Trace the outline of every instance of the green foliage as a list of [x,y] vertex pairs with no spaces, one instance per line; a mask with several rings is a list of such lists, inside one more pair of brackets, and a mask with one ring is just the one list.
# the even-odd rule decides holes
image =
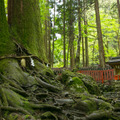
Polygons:
[[[101,25],[102,27],[103,41],[105,52],[105,57],[107,62],[110,57],[113,57],[118,55],[118,42],[117,38],[118,32],[118,26],[117,7],[116,0],[110,1],[104,1],[104,2],[101,0],[99,1],[100,9]],[[98,46],[97,33],[95,19],[94,4],[93,6],[94,0],[88,0],[87,3],[86,13],[87,13],[88,26],[86,26],[82,23],[82,36],[84,37],[88,36],[89,54],[89,59],[90,65],[93,64],[99,64],[99,57]],[[61,36],[61,38],[56,40],[55,43],[55,67],[62,67],[63,65],[63,24],[63,17],[64,13],[63,6],[63,2],[60,3],[56,2],[57,10],[58,14],[56,16],[56,33],[60,34]],[[68,38],[69,34],[68,34],[70,29],[68,25],[69,25],[69,20],[72,19],[74,22],[74,36],[75,41],[74,44],[75,52],[76,52],[78,36],[78,22],[77,15],[78,17],[77,8],[77,1],[75,1],[71,0],[73,6],[72,7],[72,17],[71,19],[70,16],[69,9],[70,1],[66,1],[65,10],[65,14],[66,20],[65,18],[66,25],[66,29],[65,27],[66,33],[65,32],[66,38],[66,48],[68,48]],[[82,64],[82,41],[81,43],[81,53],[80,55],[81,59],[81,63],[79,64]],[[87,27],[88,33],[87,35],[85,34],[84,33],[84,29]],[[82,14],[82,20],[83,22],[84,20],[84,18]],[[84,15],[84,11],[82,12]],[[66,51],[68,52],[67,49]],[[83,8],[84,9],[84,5]]]

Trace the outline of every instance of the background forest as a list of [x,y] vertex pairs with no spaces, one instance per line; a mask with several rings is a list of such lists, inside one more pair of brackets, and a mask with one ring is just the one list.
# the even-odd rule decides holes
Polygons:
[[[66,67],[66,66],[70,67],[70,62],[72,65],[71,67],[75,67],[75,63],[80,65],[76,65],[76,66],[81,67],[90,66],[94,64],[99,64],[99,52],[98,41],[97,32],[95,10],[94,4],[94,0],[74,0],[76,1],[70,0],[39,0],[40,7],[40,11],[42,30],[42,35],[44,40],[46,51],[47,56],[52,67]],[[119,55],[119,30],[118,9],[117,0],[99,0],[99,4],[100,20],[101,23],[102,35],[104,50],[105,61],[108,61],[110,57],[114,57]],[[5,0],[6,12],[7,14],[7,0]],[[76,62],[77,58],[79,62],[77,63]],[[72,64],[71,62],[71,58],[73,62]],[[81,46],[78,48],[79,44]]]
[[[45,39],[46,41],[48,34],[46,31],[47,27],[50,27],[50,31],[51,31],[50,35],[51,45],[51,64],[53,61],[53,67],[60,67],[64,66],[64,55],[65,55],[65,59],[65,63],[68,67],[70,64],[70,58],[71,54],[70,53],[70,47],[74,46],[73,47],[73,53],[72,57],[76,58],[77,52],[77,50],[78,40],[80,36],[80,66],[78,67],[83,67],[94,64],[99,64],[99,54],[98,41],[96,23],[96,19],[94,5],[94,1],[86,0],[79,1],[66,0],[68,1],[58,0],[51,0],[49,1],[43,0],[40,1],[41,7],[41,16],[43,27]],[[118,55],[119,55],[119,42],[118,35],[119,29],[118,18],[118,14],[117,1],[115,0],[99,0],[99,4],[100,16],[102,31],[103,42],[105,55],[105,61],[108,61],[110,57],[114,57]],[[50,20],[50,26],[46,23]],[[73,34],[72,36],[72,40],[70,40],[70,35]],[[81,34],[79,37],[79,32],[81,29]],[[78,11],[78,8],[80,8],[80,11]],[[65,54],[62,54],[64,53],[64,48],[65,50]],[[79,29],[79,24],[81,25],[80,27]],[[71,13],[70,11],[71,8]],[[46,45],[47,47],[47,42]]]

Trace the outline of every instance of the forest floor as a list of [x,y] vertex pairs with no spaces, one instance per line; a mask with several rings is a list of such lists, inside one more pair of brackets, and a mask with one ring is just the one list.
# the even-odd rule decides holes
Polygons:
[[85,76],[85,75],[67,70],[64,69],[60,75],[55,75],[53,71],[42,64],[36,61],[35,62],[35,67],[27,67],[23,70],[20,66],[19,61],[12,59],[5,59],[0,61],[0,120],[120,120],[120,81],[114,81],[108,82],[107,80],[104,84],[96,83],[94,79],[89,76]]

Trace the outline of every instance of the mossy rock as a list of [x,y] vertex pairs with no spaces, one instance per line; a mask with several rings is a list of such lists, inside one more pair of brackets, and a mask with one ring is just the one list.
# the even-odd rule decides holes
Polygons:
[[116,100],[114,106],[114,107],[118,108],[116,107],[120,107],[120,100]]
[[42,74],[50,77],[54,77],[54,72],[52,71],[53,70],[47,67],[46,68],[42,70]]
[[92,98],[90,98],[83,101],[83,102],[87,103],[89,111],[91,112],[97,110],[112,110],[113,108],[113,106],[111,104],[100,99]]
[[75,74],[72,72],[68,70],[63,70],[61,75],[62,79],[61,82],[65,84],[67,83],[67,82],[70,78],[71,77],[75,77]]
[[98,107],[95,101],[88,99],[87,99],[82,102],[85,102],[87,105],[88,109],[89,113],[90,113],[98,109]]
[[72,78],[68,81],[67,86],[71,91],[75,92],[84,93],[82,92],[87,92],[88,93],[86,86],[84,84],[81,79],[77,77],[74,77]]
[[75,109],[76,109],[82,112],[88,113],[89,112],[88,105],[84,102],[80,100],[77,100],[75,104],[72,106],[74,110]]
[[54,73],[52,69],[39,62],[35,60],[35,69],[42,74],[50,77],[54,77]]
[[48,112],[43,113],[41,116],[41,120],[58,120],[57,116],[54,114],[48,111]]
[[97,84],[95,80],[90,76],[81,74],[80,73],[76,73],[79,78],[82,79],[82,80],[84,84],[87,88],[90,94],[100,95],[100,89]]

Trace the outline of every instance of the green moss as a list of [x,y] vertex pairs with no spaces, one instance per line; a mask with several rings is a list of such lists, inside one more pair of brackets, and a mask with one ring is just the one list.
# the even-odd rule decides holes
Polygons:
[[36,84],[37,83],[34,77],[30,76],[28,73],[24,72],[23,72],[18,63],[17,60],[11,59],[3,59],[5,60],[1,60],[0,67],[0,72],[3,72],[1,73],[12,80],[18,81],[16,82],[20,84],[18,85],[26,85],[24,86],[28,85],[27,86],[32,84]]
[[39,0],[33,1],[35,0],[29,0],[29,4],[26,0],[21,1],[23,2],[19,1],[14,1],[13,6],[15,5],[16,6],[12,8],[13,13],[11,17],[12,21],[11,25],[12,29],[12,33],[15,38],[19,38],[17,40],[17,42],[22,44],[30,53],[37,56],[42,60],[46,62],[47,62],[45,51],[45,48],[43,36],[40,18],[40,11],[39,4]]
[[6,19],[5,9],[4,4],[4,0],[1,0],[0,3],[0,56],[8,55],[9,54],[13,54],[14,52],[14,45],[10,39],[8,28],[8,25]]
[[43,69],[41,73],[44,75],[51,77],[55,76],[54,75],[54,73],[50,68],[46,67],[47,68]]
[[72,77],[74,78],[70,79],[70,82],[69,80],[67,85],[70,89],[71,90],[75,92],[81,92],[79,93],[88,92],[87,89],[82,81],[83,80],[81,80],[77,77]]
[[99,102],[99,109],[103,109],[104,111],[104,109],[108,110],[111,109],[112,111],[113,107],[110,103],[105,102],[101,102],[100,104]]
[[57,116],[50,112],[46,112],[41,115],[41,120],[58,120],[58,118],[56,117]]
[[96,110],[97,110],[98,107],[95,101],[91,100],[84,100],[85,104],[86,102],[90,113]]
[[60,82],[64,83],[68,83],[67,82],[70,77],[75,77],[75,74],[72,72],[68,70],[64,70],[62,73],[62,81]]
[[91,76],[85,75],[78,73],[75,74],[82,80],[84,84],[87,88],[90,94],[100,95],[100,90],[96,82]]

